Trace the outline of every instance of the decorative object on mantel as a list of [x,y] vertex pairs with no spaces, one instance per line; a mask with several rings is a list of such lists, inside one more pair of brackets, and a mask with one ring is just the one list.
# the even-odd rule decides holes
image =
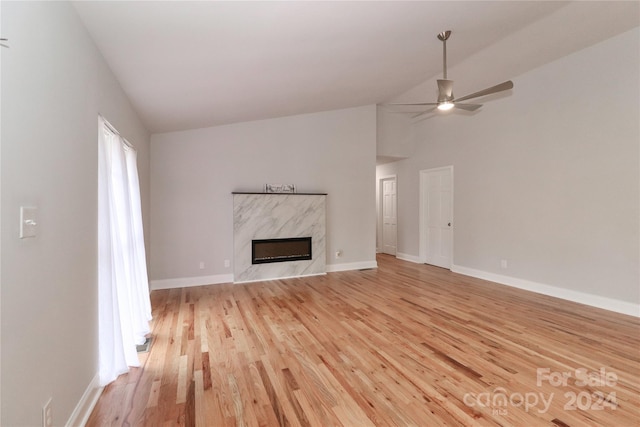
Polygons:
[[266,193],[294,193],[296,192],[295,185],[293,184],[265,184],[264,191]]

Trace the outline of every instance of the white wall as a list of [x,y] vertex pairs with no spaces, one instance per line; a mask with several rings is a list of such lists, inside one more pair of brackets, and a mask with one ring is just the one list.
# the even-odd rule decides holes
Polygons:
[[[414,124],[417,152],[409,159],[377,167],[378,176],[398,174],[399,202],[398,251],[408,258],[418,257],[418,183],[420,170],[454,164],[454,264],[467,271],[502,275],[563,289],[569,294],[576,292],[630,303],[627,307],[639,304],[640,181],[639,160],[640,30],[637,28],[514,78],[515,88],[510,96],[488,102],[478,114],[468,116],[452,114],[436,117]],[[508,259],[508,270],[500,269],[500,259]]]
[[[148,219],[148,181],[149,136],[68,3],[56,2],[2,2],[2,37],[9,37],[11,47],[2,52],[2,111],[1,126],[2,148],[1,182],[2,320],[2,426],[42,426],[42,406],[51,396],[54,425],[64,425],[97,373],[97,115],[101,112],[137,149],[145,215]],[[39,234],[35,239],[18,239],[19,209],[22,205],[38,207]]]
[[[299,192],[327,192],[327,269],[375,264],[375,197],[376,113],[375,106],[362,107],[258,121],[187,131],[153,135],[151,146],[151,277],[153,286],[155,281],[203,277],[203,282],[228,279],[233,267],[224,268],[224,260],[233,260],[232,191],[262,191],[264,183],[294,183]],[[336,250],[343,250],[343,257],[337,260],[332,256]],[[201,261],[206,265],[204,269],[198,268]]]
[[377,156],[379,163],[382,159],[387,162],[409,157],[414,154],[415,148],[415,139],[411,132],[414,129],[410,126],[411,122],[411,115],[389,112],[387,107],[377,106]]

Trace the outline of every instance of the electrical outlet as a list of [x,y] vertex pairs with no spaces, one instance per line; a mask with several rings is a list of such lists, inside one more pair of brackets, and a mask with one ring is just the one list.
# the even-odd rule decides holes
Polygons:
[[337,250],[335,253],[335,258],[337,259],[341,257],[342,255],[342,250]]
[[224,267],[228,267],[226,268],[230,267],[230,260],[224,260]]
[[42,410],[43,418],[43,427],[53,427],[52,408],[52,398],[48,398],[50,399],[45,403]]
[[502,259],[500,264],[502,269],[506,269],[508,268],[508,264],[506,259]]
[[200,261],[199,266],[200,269],[204,269],[205,267],[205,263],[202,261]]

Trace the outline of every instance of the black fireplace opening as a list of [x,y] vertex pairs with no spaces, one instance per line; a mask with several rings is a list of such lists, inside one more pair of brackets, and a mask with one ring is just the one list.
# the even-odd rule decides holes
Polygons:
[[311,237],[297,237],[295,238],[286,238],[272,239],[252,240],[252,264],[257,264],[305,260],[312,260],[312,250]]

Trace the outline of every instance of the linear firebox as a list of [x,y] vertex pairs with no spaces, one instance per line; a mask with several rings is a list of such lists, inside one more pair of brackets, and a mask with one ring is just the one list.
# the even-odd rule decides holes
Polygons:
[[252,264],[259,264],[280,262],[304,260],[312,260],[312,248],[311,237],[296,237],[294,238],[284,238],[272,239],[252,240]]

